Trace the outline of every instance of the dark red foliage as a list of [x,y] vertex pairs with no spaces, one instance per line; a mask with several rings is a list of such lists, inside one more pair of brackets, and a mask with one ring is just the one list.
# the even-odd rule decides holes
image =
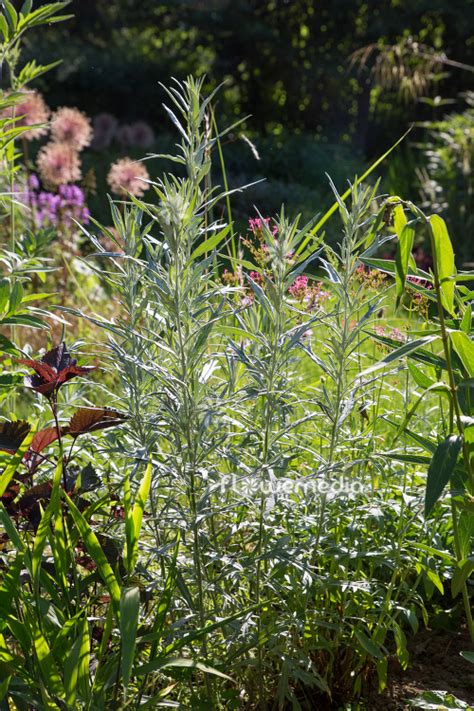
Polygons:
[[30,424],[25,421],[5,421],[0,423],[0,451],[4,451],[10,454],[14,454],[20,446],[30,430]]
[[71,419],[67,428],[67,432],[74,437],[101,429],[118,425],[122,423],[127,418],[124,414],[108,408],[80,408],[75,413]]
[[95,369],[95,366],[78,366],[77,361],[70,356],[65,343],[62,343],[48,352],[39,360],[23,359],[19,359],[18,362],[31,368],[35,371],[34,375],[25,376],[24,382],[26,386],[31,388],[37,392],[42,394],[49,398],[53,396],[65,382],[76,376],[82,376]]

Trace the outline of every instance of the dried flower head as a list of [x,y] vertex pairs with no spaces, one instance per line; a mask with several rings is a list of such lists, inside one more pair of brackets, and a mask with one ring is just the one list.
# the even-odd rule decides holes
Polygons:
[[[16,121],[16,127],[22,127],[32,126],[38,124],[47,124],[50,116],[50,110],[47,106],[41,94],[36,91],[24,92],[23,98],[15,106],[4,109],[1,113],[2,118],[8,118],[19,117]],[[48,125],[33,128],[21,135],[28,140],[39,138],[47,133]]]
[[46,185],[52,186],[56,186],[78,181],[81,177],[80,160],[76,151],[68,143],[58,143],[54,142],[48,144],[41,149],[37,158],[37,166],[43,181]]
[[54,141],[67,144],[77,151],[80,151],[90,144],[92,137],[92,128],[90,119],[85,114],[76,108],[62,107],[53,114],[51,125],[51,133]]
[[111,168],[107,177],[107,181],[112,191],[117,194],[122,195],[130,194],[136,197],[140,197],[147,191],[147,186],[144,181],[149,179],[149,175],[147,170],[143,164],[128,158],[123,158],[112,164]]

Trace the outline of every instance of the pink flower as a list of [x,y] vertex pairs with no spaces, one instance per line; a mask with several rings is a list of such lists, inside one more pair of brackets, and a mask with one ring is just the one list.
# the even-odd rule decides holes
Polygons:
[[295,280],[288,290],[291,295],[298,300],[303,301],[308,294],[308,277],[300,275]]
[[90,119],[82,112],[76,108],[64,107],[57,110],[53,115],[51,126],[51,133],[54,141],[67,144],[77,151],[80,151],[90,144],[92,137],[92,129]]
[[[35,90],[30,92],[25,92],[22,99],[15,106],[4,109],[1,113],[1,118],[8,118],[19,117],[16,121],[16,127],[25,127],[37,124],[47,124],[50,115],[50,110],[47,106],[41,94]],[[46,134],[48,130],[47,125],[36,127],[22,134],[22,136],[28,140],[32,140],[40,137]]]
[[390,335],[392,339],[401,342],[405,342],[406,340],[406,336],[397,328],[393,328]]
[[69,144],[55,142],[48,144],[41,149],[37,158],[37,166],[43,181],[47,185],[52,186],[56,186],[78,181],[81,177],[80,161],[77,153]]
[[136,197],[140,197],[146,192],[147,188],[145,181],[149,179],[149,175],[147,170],[143,164],[128,158],[123,158],[112,164],[107,179],[108,184],[113,192],[120,195],[125,195],[130,194]]
[[250,278],[256,283],[260,285],[263,285],[264,281],[264,279],[263,275],[258,272],[252,270],[249,274]]
[[259,218],[249,219],[249,225],[250,229],[255,236],[262,237],[263,235],[264,226],[271,230],[272,234],[275,236],[278,232],[278,226],[274,225],[271,229],[270,227],[270,218],[268,217],[263,219]]

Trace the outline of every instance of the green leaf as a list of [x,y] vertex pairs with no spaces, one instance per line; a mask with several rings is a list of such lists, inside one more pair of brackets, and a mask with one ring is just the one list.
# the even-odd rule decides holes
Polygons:
[[452,345],[460,359],[470,378],[474,377],[474,344],[466,333],[462,331],[452,331],[449,335]]
[[32,628],[33,636],[34,648],[42,676],[47,686],[48,692],[56,695],[61,698],[64,698],[64,691],[60,675],[55,662],[49,645],[47,641],[39,627],[36,616],[32,615],[30,618],[30,624]]
[[427,389],[433,385],[435,381],[434,381],[428,376],[418,367],[412,362],[408,362],[407,365],[410,372],[416,384],[423,389]]
[[454,471],[456,464],[462,445],[462,436],[451,435],[439,444],[434,454],[429,467],[425,497],[425,517],[428,516],[441,495],[446,485],[449,481]]
[[21,14],[25,17],[31,12],[32,6],[32,0],[25,0],[21,8]]
[[18,587],[20,574],[23,566],[24,554],[18,553],[15,558],[14,562],[10,564],[3,577],[0,584],[0,632],[4,629],[7,624],[7,618],[10,614],[13,600],[18,593]]
[[194,669],[211,674],[216,675],[229,681],[232,681],[232,678],[225,674],[211,667],[187,658],[173,658],[163,657],[165,658],[155,660],[140,667],[136,672],[137,675],[145,675],[153,671],[168,668],[189,668]]
[[35,428],[33,426],[14,455],[10,458],[7,466],[0,476],[0,498],[4,494],[10,482],[28,449],[33,437]]
[[7,41],[9,37],[9,29],[8,24],[3,14],[0,14],[0,30],[2,34],[5,41]]
[[138,544],[141,528],[143,515],[151,484],[152,462],[150,461],[146,469],[136,496],[135,502],[132,511],[131,504],[131,493],[128,475],[124,482],[124,495],[125,525],[126,541],[124,557],[127,571],[130,575],[134,568],[138,559]]
[[121,638],[122,642],[121,649],[122,655],[121,662],[123,681],[126,696],[133,666],[136,642],[139,613],[140,593],[138,587],[122,588],[120,607],[120,620]]
[[27,315],[17,315],[5,318],[0,321],[0,325],[26,326],[32,328],[42,329],[44,330],[50,328],[45,322],[38,318],[33,316]]
[[455,597],[460,593],[470,575],[474,570],[474,558],[468,558],[458,562],[454,572],[451,584],[451,588],[452,596]]
[[369,654],[376,659],[382,660],[386,657],[378,645],[369,637],[365,633],[360,630],[356,629],[355,632],[357,639],[365,651]]
[[72,517],[80,535],[84,542],[89,554],[97,566],[98,572],[104,581],[111,596],[115,611],[118,618],[120,613],[120,599],[121,595],[119,586],[115,575],[108,561],[96,535],[84,517],[72,501],[68,495],[64,493],[64,497],[71,512]]
[[13,315],[16,311],[18,307],[21,303],[24,295],[23,287],[20,281],[16,281],[13,286],[10,293],[9,300],[7,315]]
[[80,644],[78,666],[78,670],[77,687],[81,698],[87,703],[90,699],[90,694],[91,690],[90,685],[90,646],[89,623],[86,614],[82,616],[80,623],[80,634],[79,636]]
[[413,226],[408,223],[403,226],[403,227],[398,237],[399,238],[396,255],[396,277],[397,297],[399,298],[404,294],[406,278],[408,273],[408,269],[413,247],[415,232]]
[[18,21],[18,15],[13,5],[7,0],[3,0],[3,4],[6,14],[6,18],[11,29],[14,31],[16,30]]
[[193,252],[191,256],[191,261],[193,261],[198,257],[207,252],[212,252],[220,243],[224,239],[228,233],[230,229],[230,224],[223,229],[214,234],[199,245]]
[[433,241],[433,251],[434,267],[437,272],[440,284],[442,304],[448,313],[454,314],[454,294],[456,270],[452,245],[444,220],[437,215],[432,215],[429,219]]
[[474,664],[474,652],[472,651],[461,651],[460,654],[462,657],[471,663]]
[[437,335],[430,335],[414,341],[411,341],[394,350],[377,363],[365,370],[361,375],[361,377],[365,376],[380,368],[384,367],[406,356],[412,355],[423,346],[433,342],[440,337]]
[[461,321],[460,328],[462,331],[469,335],[471,333],[472,323],[472,310],[471,305],[472,304],[468,303]]
[[11,289],[11,281],[7,278],[2,278],[0,281],[0,315],[6,311],[5,307],[8,305]]

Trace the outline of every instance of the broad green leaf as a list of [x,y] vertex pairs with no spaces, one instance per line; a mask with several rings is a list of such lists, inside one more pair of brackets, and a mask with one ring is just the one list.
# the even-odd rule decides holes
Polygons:
[[65,698],[66,704],[68,708],[75,708],[75,704],[76,698],[80,655],[82,644],[81,633],[73,644],[66,658],[64,665],[64,678]]
[[407,366],[416,384],[421,388],[426,389],[432,386],[435,382],[428,376],[418,367],[412,362],[408,362]]
[[2,4],[5,10],[6,16],[7,21],[12,31],[16,31],[18,20],[18,15],[12,3],[8,0],[3,0]]
[[460,359],[470,378],[474,378],[474,343],[464,331],[452,331],[449,335],[453,347]]
[[2,278],[0,281],[0,317],[4,313],[6,313],[6,307],[9,301],[10,294],[11,290],[11,281],[7,278]]
[[144,475],[138,490],[134,505],[132,518],[133,520],[133,535],[134,535],[131,559],[131,569],[133,570],[138,559],[138,545],[142,524],[143,515],[151,484],[152,466],[152,462],[150,461],[146,468]]
[[368,375],[378,369],[386,366],[397,361],[406,356],[413,355],[417,350],[426,345],[433,342],[439,338],[437,335],[431,335],[423,338],[408,342],[398,348],[397,348],[387,355],[380,361],[374,365],[366,369],[361,375],[361,377]]
[[462,657],[471,663],[474,664],[474,651],[461,651],[460,654]]
[[452,596],[455,597],[460,593],[470,575],[474,570],[474,558],[470,558],[459,561],[454,571],[451,583],[451,588]]
[[53,485],[49,503],[46,509],[43,513],[37,530],[33,545],[32,562],[32,572],[34,587],[37,594],[39,593],[39,574],[41,566],[42,555],[44,550],[50,529],[51,522],[54,520],[59,510],[59,493],[62,475],[62,459],[60,459],[55,469],[55,474],[53,480]]
[[470,303],[468,303],[461,321],[460,328],[463,332],[469,335],[471,333],[472,325],[472,308]]
[[11,458],[7,466],[0,476],[0,496],[3,496],[11,480],[21,463],[23,458],[29,447],[34,435],[35,428],[33,426],[25,438],[16,452]]
[[144,665],[136,670],[136,674],[141,676],[157,670],[168,668],[189,668],[194,669],[211,674],[216,675],[229,681],[232,681],[232,678],[225,674],[211,667],[187,658],[175,658],[163,657],[165,658],[155,660]]
[[3,14],[0,14],[0,31],[2,34],[5,41],[7,41],[9,36],[9,29],[8,24]]
[[23,564],[24,558],[23,553],[18,553],[13,562],[9,566],[4,574],[0,583],[0,632],[4,629],[7,624],[7,618],[10,614],[13,600],[18,593],[18,589],[19,579]]
[[84,542],[90,556],[97,566],[98,572],[104,581],[111,596],[117,617],[119,617],[120,611],[120,588],[118,584],[117,579],[108,561],[96,535],[82,514],[77,508],[68,495],[64,493],[64,497],[71,512],[72,517],[80,535]]
[[193,252],[191,256],[191,261],[193,261],[197,258],[203,254],[207,252],[212,252],[228,234],[230,229],[230,224],[223,229],[214,234],[199,245]]
[[35,616],[30,616],[30,623],[33,633],[34,649],[43,678],[49,692],[61,698],[65,696],[61,678],[52,654],[50,647],[39,626]]
[[450,314],[454,314],[454,294],[456,270],[452,245],[444,220],[437,215],[432,215],[429,219],[433,241],[433,258],[435,261],[434,267],[437,271],[440,284],[442,305]]
[[7,315],[11,315],[15,313],[21,303],[23,299],[24,293],[23,287],[20,281],[16,281],[13,285],[9,297],[9,303],[8,308]]
[[398,237],[399,238],[397,247],[396,258],[396,277],[397,297],[400,298],[404,293],[407,274],[413,247],[415,232],[413,226],[408,223],[403,226],[403,227]]
[[376,659],[382,660],[386,657],[378,645],[369,637],[365,633],[360,630],[356,629],[355,634],[357,639],[365,651],[369,654]]
[[21,8],[21,14],[25,17],[31,12],[32,8],[32,0],[24,0],[23,4]]
[[85,702],[89,702],[91,689],[90,682],[90,651],[91,647],[90,643],[89,626],[87,615],[83,615],[80,622],[80,635],[79,639],[81,640],[78,667],[78,675],[77,684],[79,695]]
[[428,516],[441,495],[446,485],[450,480],[455,468],[462,445],[462,436],[451,435],[439,444],[434,454],[429,467],[425,497],[425,517]]
[[122,644],[121,645],[121,663],[123,682],[126,697],[133,666],[139,615],[140,593],[138,587],[122,588],[120,607],[120,627]]

